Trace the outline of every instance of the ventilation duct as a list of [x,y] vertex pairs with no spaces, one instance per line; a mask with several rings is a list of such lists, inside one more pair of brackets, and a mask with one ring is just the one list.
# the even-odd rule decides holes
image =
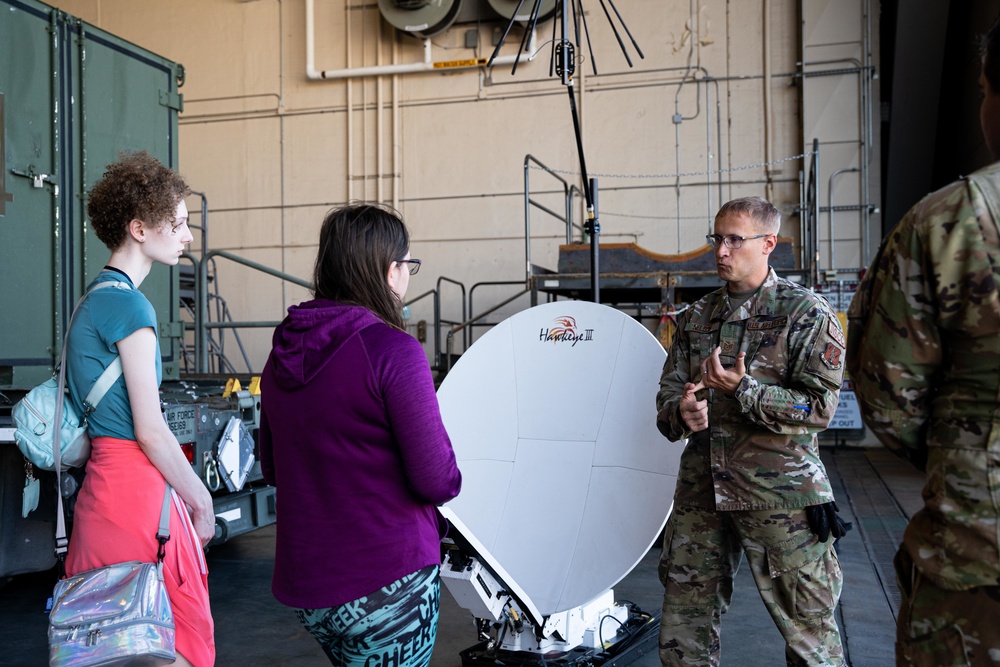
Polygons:
[[462,0],[378,0],[378,7],[383,18],[395,28],[421,38],[429,38],[447,30],[454,22],[461,10]]

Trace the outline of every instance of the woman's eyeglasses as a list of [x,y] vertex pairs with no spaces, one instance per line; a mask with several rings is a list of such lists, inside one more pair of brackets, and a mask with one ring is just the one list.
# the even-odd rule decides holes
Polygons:
[[404,263],[409,264],[408,268],[410,276],[417,274],[423,261],[419,259],[410,258],[412,259],[407,259],[397,260],[397,263],[404,264]]

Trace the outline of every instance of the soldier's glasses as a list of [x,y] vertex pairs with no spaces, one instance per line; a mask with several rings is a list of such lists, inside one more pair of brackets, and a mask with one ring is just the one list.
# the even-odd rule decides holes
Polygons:
[[771,235],[769,234],[762,234],[748,237],[744,237],[736,235],[728,235],[724,236],[715,234],[706,236],[707,241],[713,248],[717,248],[724,243],[727,248],[734,249],[739,249],[743,245],[744,241],[763,238]]

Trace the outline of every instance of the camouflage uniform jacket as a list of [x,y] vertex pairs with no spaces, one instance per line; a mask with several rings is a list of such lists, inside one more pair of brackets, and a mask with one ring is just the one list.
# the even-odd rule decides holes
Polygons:
[[[822,297],[799,285],[778,277],[772,269],[758,292],[734,312],[725,287],[694,303],[680,318],[661,377],[657,400],[657,422],[662,433],[672,440],[690,437],[681,459],[675,501],[680,504],[719,510],[750,510],[803,507],[833,500],[830,483],[819,455],[816,435],[826,428],[836,409],[843,372],[844,337],[836,315]],[[709,428],[693,435],[680,416],[679,405],[685,383],[700,380],[700,363],[721,346],[722,365],[731,367],[740,351],[745,351],[746,374],[732,397],[715,390],[706,390],[709,403]]]
[[960,590],[975,586],[1000,584],[1000,438],[1000,234],[994,201],[1000,196],[1000,166],[1000,162],[925,197],[909,211],[885,240],[848,310],[851,323],[849,369],[865,422],[886,447],[927,472],[923,508],[912,517],[902,543],[920,571],[942,588]]

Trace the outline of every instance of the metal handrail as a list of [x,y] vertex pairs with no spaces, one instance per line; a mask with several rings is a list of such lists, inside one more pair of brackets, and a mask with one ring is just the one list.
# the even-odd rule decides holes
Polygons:
[[[441,361],[439,352],[440,348],[440,332],[442,324],[456,324],[452,321],[441,319],[441,312],[440,295],[442,282],[450,283],[461,287],[461,293],[462,315],[463,321],[467,316],[467,312],[465,303],[466,299],[466,290],[464,284],[444,276],[440,276],[437,281],[434,299],[435,325],[435,330],[434,334],[435,340],[434,346],[435,352],[435,367],[441,368]],[[469,346],[467,337],[464,342],[466,348]]]
[[[473,298],[475,291],[478,287],[485,286],[516,285],[524,284],[520,281],[484,281],[475,284],[470,288],[468,300],[469,304],[469,312],[475,312]],[[469,335],[469,341],[472,337],[472,329],[470,324]],[[478,326],[490,326],[490,323],[483,323]]]
[[195,324],[195,363],[197,373],[206,373],[208,368],[208,329],[236,328],[272,328],[278,325],[281,321],[248,321],[210,322],[208,318],[208,305],[207,292],[208,286],[207,267],[211,258],[220,257],[311,290],[314,285],[310,282],[224,250],[214,250],[204,253],[200,262],[195,261],[197,277]]
[[[534,206],[565,223],[566,229],[566,244],[573,243],[573,228],[579,229],[581,233],[581,239],[585,236],[583,227],[572,222],[572,209],[574,197],[582,194],[575,184],[571,184],[549,167],[530,154],[526,154],[524,161],[524,203],[525,225],[525,259],[526,265],[525,284],[529,286],[532,276],[530,215],[531,207]],[[565,211],[562,217],[554,211],[531,198],[530,193],[530,180],[529,176],[531,162],[559,181],[563,188]]]
[[[439,328],[440,314],[438,308],[438,291],[435,289],[431,289],[403,303],[404,308],[409,306],[429,296],[434,296],[433,304],[435,327],[436,332]],[[433,342],[434,347],[433,352],[433,357],[435,361],[435,368],[439,357],[439,341],[437,336],[435,336]]]
[[460,331],[467,331],[468,326],[480,319],[496,311],[512,302],[518,298],[530,292],[530,288],[526,288],[509,298],[495,305],[489,309],[453,327],[446,336],[446,358],[445,373],[449,372],[451,367],[451,363],[454,334]]
[[436,289],[431,289],[403,303],[403,306],[406,307],[411,305],[421,300],[426,297],[437,293]]

